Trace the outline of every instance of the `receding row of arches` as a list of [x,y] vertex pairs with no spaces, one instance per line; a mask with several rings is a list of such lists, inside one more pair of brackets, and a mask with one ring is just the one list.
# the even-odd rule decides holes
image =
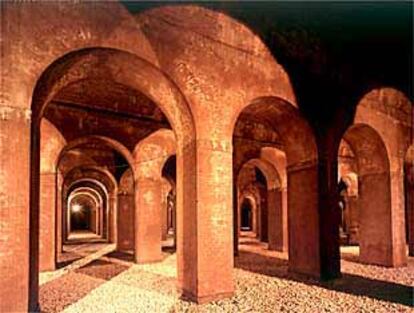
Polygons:
[[[143,31],[134,24],[122,30],[141,39],[117,42],[122,35],[86,36],[90,41],[67,40],[64,45],[56,45],[41,57],[21,56],[22,59],[41,60],[19,76],[26,89],[9,97],[30,104],[31,116],[29,120],[19,111],[7,120],[7,132],[16,133],[20,143],[25,143],[25,159],[17,159],[18,180],[7,170],[4,179],[13,188],[23,180],[24,197],[7,198],[7,208],[20,208],[21,219],[1,218],[11,223],[0,239],[12,256],[2,263],[1,273],[12,273],[0,283],[0,291],[15,294],[19,302],[6,300],[0,307],[6,310],[35,310],[38,305],[38,271],[53,269],[64,246],[84,232],[96,239],[115,244],[116,249],[132,254],[136,263],[161,261],[163,241],[171,240],[177,256],[177,283],[184,297],[197,302],[204,302],[230,296],[234,291],[233,273],[234,257],[239,248],[239,238],[245,230],[252,232],[271,249],[288,253],[290,271],[323,279],[340,277],[340,239],[344,232],[348,241],[360,244],[360,261],[387,266],[403,266],[407,261],[405,225],[408,224],[410,247],[413,247],[413,210],[409,210],[413,192],[412,139],[411,103],[403,94],[392,88],[376,89],[368,93],[357,103],[352,122],[344,122],[321,140],[298,107],[288,75],[254,34],[244,26],[220,13],[214,13],[195,7],[183,7],[181,14],[202,16],[217,16],[213,21],[237,33],[246,40],[234,42],[232,32],[220,32],[220,40],[211,40],[211,47],[216,53],[206,54],[204,48],[188,44],[186,36],[176,36],[176,30],[159,23],[162,9],[157,9],[142,17]],[[17,257],[25,260],[17,270],[12,266]],[[12,168],[12,157],[3,162],[6,168]],[[231,45],[215,47],[223,40],[231,41]],[[352,201],[357,202],[357,210],[351,212]],[[201,66],[198,61],[202,58],[208,66]],[[179,50],[180,58],[169,54]],[[244,48],[251,52],[240,57]],[[243,45],[243,49],[235,49],[231,46]],[[182,54],[184,47],[193,49]],[[25,234],[18,233],[27,225]]]
[[[196,141],[197,150],[190,152],[194,142],[185,147],[189,134],[176,138],[177,130],[157,130],[138,143],[132,152],[114,140],[99,136],[92,136],[88,139],[77,139],[62,150],[65,155],[59,157],[56,175],[61,162],[63,168],[66,159],[95,166],[95,168],[79,167],[71,170],[63,178],[62,244],[69,242],[73,230],[86,228],[104,239],[116,243],[118,249],[134,252],[136,262],[155,262],[161,260],[161,241],[172,231],[175,240],[179,243],[178,274],[184,286],[191,286],[194,277],[199,277],[200,273],[187,274],[186,268],[192,269],[193,247],[185,240],[192,240],[192,221],[199,220],[202,209],[190,209],[195,197],[203,199],[203,206],[209,205],[213,207],[208,215],[221,217],[225,214],[217,207],[220,197],[228,197],[226,201],[232,201],[228,193],[218,193],[214,196],[201,188],[194,195],[193,186],[209,185],[213,181],[219,184],[220,178],[215,176],[226,166],[234,170],[233,183],[223,190],[234,190],[234,246],[237,253],[240,224],[255,231],[261,241],[268,243],[269,248],[288,252],[290,269],[297,272],[322,277],[333,277],[339,275],[339,257],[330,256],[332,269],[323,272],[320,254],[324,244],[320,232],[321,223],[325,223],[320,214],[320,179],[318,153],[312,130],[295,107],[280,99],[267,97],[258,100],[244,109],[237,120],[233,137],[233,157],[219,150],[204,154],[211,148],[202,141]],[[393,161],[378,127],[365,118],[361,112],[354,124],[346,132],[342,140],[350,149],[349,153],[353,156],[358,179],[359,207],[358,216],[358,243],[360,247],[360,259],[364,262],[388,266],[400,266],[406,263],[405,240],[402,231],[404,208],[392,197],[402,197],[401,189],[393,190],[393,181],[401,186],[403,175],[396,176],[391,167]],[[102,144],[109,145],[117,161],[112,164],[106,160],[101,164],[82,159],[87,153],[82,154],[82,149],[88,150],[93,159],[93,152]],[[99,181],[110,181],[101,188],[106,200],[94,198],[90,192],[79,193],[73,186],[85,189],[89,185],[81,183],[82,179]],[[328,221],[334,226],[338,226],[342,215],[336,202],[330,209],[334,220]],[[226,233],[224,225],[218,223],[207,227],[206,232]],[[76,207],[79,203],[89,211],[81,221],[75,215]],[[233,289],[231,280],[223,280],[222,290]],[[176,155],[175,166],[163,167],[172,155]],[[186,296],[203,302],[204,296],[196,296],[189,290]],[[232,265],[220,257],[219,261],[227,266],[226,275],[231,269]],[[353,175],[343,176],[336,176],[343,181],[352,180]],[[162,201],[168,213],[159,213]],[[408,139],[402,143],[400,148],[408,149]],[[199,177],[194,172],[194,166],[199,167],[201,172]],[[104,50],[100,50],[97,56],[108,53]],[[89,186],[101,196],[97,188]],[[207,251],[216,249],[213,244]],[[171,198],[177,193],[177,201]],[[400,159],[397,166],[403,166]],[[339,169],[343,166],[340,158]],[[106,56],[114,56],[113,52]]]

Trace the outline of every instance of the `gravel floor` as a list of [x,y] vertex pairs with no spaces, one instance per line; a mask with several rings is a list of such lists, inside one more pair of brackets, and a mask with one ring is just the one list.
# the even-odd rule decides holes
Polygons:
[[[163,262],[149,265],[139,265],[131,263],[129,257],[121,257],[115,253],[109,254],[82,267],[76,269],[41,286],[40,297],[42,311],[47,312],[134,312],[289,312],[413,312],[414,259],[410,258],[408,267],[393,269],[365,265],[345,260],[341,261],[343,277],[335,282],[323,283],[287,272],[287,257],[283,254],[265,250],[266,246],[250,238],[244,238],[241,247],[240,256],[236,259],[234,273],[236,285],[236,292],[233,298],[202,305],[197,305],[179,299],[179,295],[176,291],[176,280],[175,255],[167,254]],[[356,252],[347,250],[346,255]]]

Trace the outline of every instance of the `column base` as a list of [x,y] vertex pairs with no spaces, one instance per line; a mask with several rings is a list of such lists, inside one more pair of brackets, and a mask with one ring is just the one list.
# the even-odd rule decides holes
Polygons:
[[157,263],[162,261],[163,260],[163,256],[161,255],[157,256],[145,257],[139,257],[139,256],[135,258],[135,263],[140,264]]
[[216,294],[208,295],[198,296],[193,293],[186,290],[182,290],[181,293],[181,299],[185,301],[190,301],[199,304],[203,304],[207,303],[224,299],[230,298],[234,295],[234,291],[225,292]]
[[370,265],[380,266],[390,268],[396,268],[403,267],[407,266],[407,260],[405,259],[398,260],[394,261],[393,260],[377,259],[372,259],[368,257],[359,256],[359,262],[363,264]]
[[269,242],[268,249],[268,250],[273,251],[283,252],[287,252],[287,248],[284,247],[280,245],[274,244],[270,244]]
[[405,245],[400,245],[393,248],[389,247],[373,246],[366,248],[360,247],[360,251],[359,260],[361,263],[374,265],[393,268],[402,267],[407,266],[407,261],[406,250]]
[[39,272],[46,272],[55,271],[56,269],[56,264],[52,264],[54,265],[42,266],[39,267]]
[[300,270],[296,269],[293,269],[289,267],[288,270],[288,272],[293,274],[301,276],[306,277],[312,278],[321,281],[329,281],[337,279],[342,278],[342,274],[341,272],[331,273],[327,274],[326,272],[325,274],[319,273],[314,273]]

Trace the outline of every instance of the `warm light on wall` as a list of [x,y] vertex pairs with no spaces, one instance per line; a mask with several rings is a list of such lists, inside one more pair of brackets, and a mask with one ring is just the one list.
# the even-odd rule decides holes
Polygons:
[[71,208],[71,211],[74,213],[78,213],[82,211],[82,206],[79,204],[73,204]]

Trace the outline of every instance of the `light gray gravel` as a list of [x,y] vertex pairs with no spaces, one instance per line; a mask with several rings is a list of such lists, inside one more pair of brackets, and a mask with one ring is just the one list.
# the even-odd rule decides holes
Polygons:
[[233,298],[202,305],[198,305],[180,300],[176,288],[176,280],[175,255],[167,255],[163,262],[157,264],[139,265],[109,257],[104,257],[42,286],[40,292],[42,309],[46,312],[57,312],[65,308],[64,312],[202,312],[342,312],[412,312],[414,272],[414,259],[410,258],[408,267],[393,269],[365,265],[344,260],[340,261],[344,278],[328,283],[323,283],[287,272],[287,255],[266,250],[264,244],[257,243],[248,237],[241,247],[240,257],[236,259],[234,272],[236,288],[235,294]]

